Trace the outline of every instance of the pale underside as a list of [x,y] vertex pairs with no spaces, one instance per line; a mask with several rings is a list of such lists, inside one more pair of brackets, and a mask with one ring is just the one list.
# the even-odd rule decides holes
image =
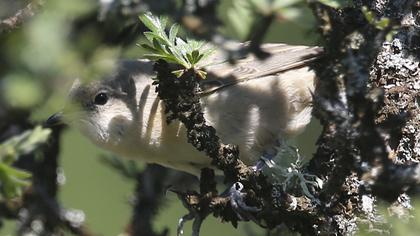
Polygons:
[[[215,128],[222,142],[235,144],[239,146],[241,159],[247,164],[252,165],[259,159],[264,150],[273,146],[279,137],[286,138],[300,133],[309,122],[312,108],[311,104],[314,87],[314,73],[305,66],[307,62],[314,59],[320,50],[316,48],[290,46],[277,44],[265,46],[274,55],[265,61],[259,61],[254,58],[247,58],[233,66],[225,62],[221,63],[218,55],[209,59],[213,65],[208,66],[209,79],[203,82],[202,86],[204,90],[201,101],[207,123]],[[162,102],[158,98],[152,83],[152,63],[144,60],[122,62],[118,72],[109,79],[118,81],[133,80],[135,87],[135,108],[130,109],[131,116],[123,115],[116,111],[111,115],[108,125],[111,134],[107,142],[95,142],[99,145],[113,152],[130,158],[139,159],[195,174],[198,174],[201,168],[210,166],[210,158],[195,150],[193,146],[187,142],[185,128],[178,121],[167,125]]]

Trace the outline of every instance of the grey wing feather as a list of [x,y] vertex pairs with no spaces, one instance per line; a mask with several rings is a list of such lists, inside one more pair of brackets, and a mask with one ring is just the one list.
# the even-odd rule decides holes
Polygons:
[[228,62],[224,53],[220,51],[206,60],[209,66],[205,67],[208,74],[207,79],[203,80],[200,84],[202,90],[201,94],[204,95],[212,93],[227,86],[233,85],[250,79],[254,79],[287,71],[287,70],[294,69],[306,66],[311,62],[318,58],[323,51],[321,47],[298,46],[294,46],[283,44],[263,44],[262,49],[270,53],[270,57],[264,60],[261,60],[252,55],[237,61],[234,65]]

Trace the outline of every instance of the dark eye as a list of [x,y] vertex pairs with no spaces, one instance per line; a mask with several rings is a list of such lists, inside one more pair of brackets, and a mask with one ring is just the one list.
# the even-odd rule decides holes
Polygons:
[[106,104],[108,100],[108,96],[107,94],[102,92],[102,93],[97,94],[94,99],[94,104],[98,105],[102,105]]

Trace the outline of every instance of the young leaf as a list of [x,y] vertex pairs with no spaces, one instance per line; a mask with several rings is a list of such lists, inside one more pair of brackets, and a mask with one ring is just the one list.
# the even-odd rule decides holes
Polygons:
[[172,72],[177,78],[179,78],[184,74],[185,70],[176,70]]
[[0,185],[1,193],[7,198],[11,198],[20,195],[22,188],[30,184],[28,180],[31,176],[31,174],[25,171],[14,168],[11,165],[19,156],[33,152],[48,140],[51,130],[38,126],[31,130],[26,131],[21,134],[11,137],[0,145]]
[[175,24],[171,26],[169,34],[169,38],[170,42],[174,43],[179,29],[179,25]]
[[[150,12],[139,17],[143,24],[151,31],[143,33],[149,43],[140,45],[152,53],[144,55],[151,60],[157,60],[161,59],[171,63],[179,64],[180,65],[187,69],[195,68],[202,59],[206,58],[212,51],[207,49],[203,50],[205,44],[203,42],[192,40],[184,40],[176,36],[179,30],[179,26],[175,24],[171,26],[168,36],[165,30],[167,19],[163,17],[154,17]],[[177,73],[178,75],[182,73]]]
[[31,174],[25,171],[21,170],[19,170],[4,163],[0,162],[0,173],[1,191],[6,198],[12,198],[20,195],[22,191],[21,189],[26,186],[30,185],[30,183],[27,179],[31,177]]

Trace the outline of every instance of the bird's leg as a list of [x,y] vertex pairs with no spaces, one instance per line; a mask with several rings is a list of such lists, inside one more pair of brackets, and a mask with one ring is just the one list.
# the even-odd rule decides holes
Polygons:
[[179,220],[177,230],[177,235],[179,236],[183,234],[183,227],[185,223],[190,220],[193,220],[192,235],[195,236],[199,236],[200,229],[203,221],[211,212],[209,205],[214,198],[217,197],[217,192],[215,178],[213,170],[208,168],[204,168],[201,170],[200,183],[200,193],[192,191],[184,192],[178,192],[174,191],[178,196],[186,208],[188,209],[189,213],[185,215]]
[[179,219],[177,227],[177,236],[179,236],[183,235],[183,230],[184,224],[188,221],[193,220],[195,218],[195,214],[194,213],[190,211],[190,212]]
[[188,221],[195,220],[200,214],[198,211],[197,206],[200,197],[198,193],[196,192],[185,192],[177,191],[173,189],[168,190],[176,194],[181,201],[184,206],[188,211],[188,213],[183,216],[178,220],[177,229],[177,236],[179,236],[183,235],[184,231],[183,230],[184,224]]
[[199,236],[200,231],[202,223],[204,219],[204,218],[200,216],[202,215],[197,215],[194,219],[192,229],[192,236]]
[[[192,235],[194,236],[198,236],[203,220],[207,216],[209,212],[201,212],[198,206],[203,199],[200,199],[200,195],[197,193],[185,193],[179,192],[172,190],[172,192],[176,193],[181,200],[185,207],[188,209],[189,213],[180,218],[178,222],[177,229],[177,236],[183,235],[183,230],[184,224],[188,221],[193,220]],[[222,193],[219,197],[227,199],[236,215],[241,221],[249,221],[251,220],[264,227],[264,226],[259,223],[253,214],[262,210],[259,207],[249,206],[245,203],[246,193],[242,193],[243,186],[240,182],[236,182],[228,189]]]
[[177,194],[186,208],[188,209],[189,213],[180,218],[178,222],[177,229],[177,236],[179,236],[183,235],[183,230],[184,224],[188,221],[194,220],[193,221],[192,232],[192,236],[199,236],[200,229],[203,221],[209,214],[211,212],[204,212],[199,209],[203,208],[198,205],[200,205],[202,200],[200,195],[196,193],[180,193],[178,192]]
[[237,182],[233,184],[229,190],[230,203],[233,209],[237,215],[239,219],[243,221],[247,221],[251,220],[255,222],[256,222],[256,218],[251,214],[254,213],[261,211],[261,209],[257,207],[249,206],[245,203],[245,198],[246,194],[242,192],[243,186],[240,182]]
[[279,138],[280,139],[277,139],[275,144],[272,148],[265,150],[260,158],[260,159],[255,165],[251,167],[254,171],[262,171],[262,170],[264,167],[273,168],[276,164],[274,160],[278,153],[278,151],[284,144],[284,143],[283,139]]

